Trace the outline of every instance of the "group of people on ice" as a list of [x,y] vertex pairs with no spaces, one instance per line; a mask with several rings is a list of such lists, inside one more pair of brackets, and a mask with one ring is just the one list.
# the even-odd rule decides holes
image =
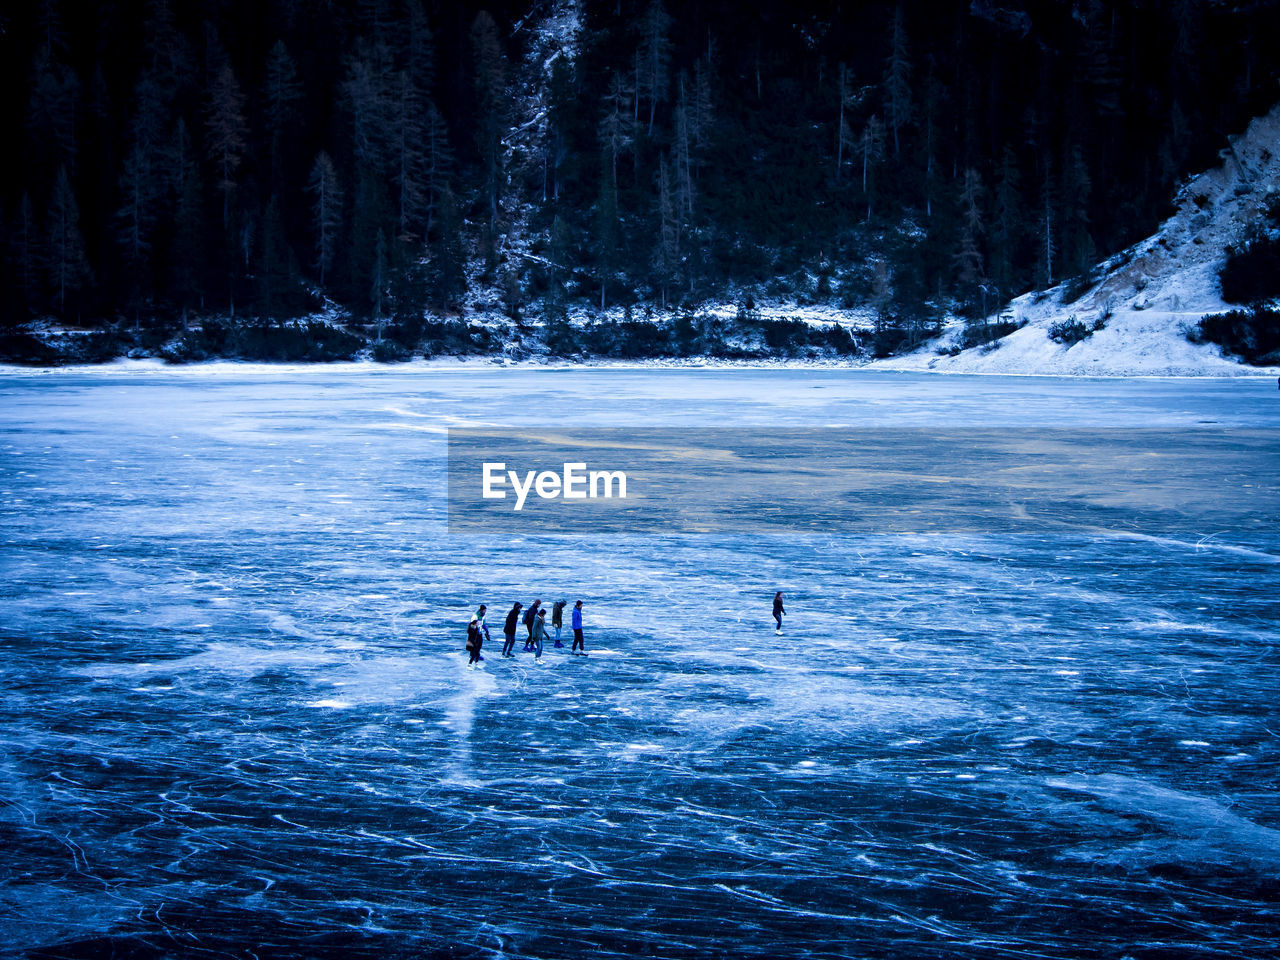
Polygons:
[[[518,627],[522,622],[527,632],[523,652],[535,652],[535,661],[540,663],[548,633],[545,610],[540,599],[536,599],[526,611],[521,603],[516,601],[506,616],[503,627],[504,639],[502,654],[503,658],[515,658],[514,649]],[[470,657],[468,666],[473,668],[485,659],[481,654],[482,643],[490,637],[486,621],[487,605],[481,604],[468,624],[466,646]],[[571,611],[571,628],[574,636],[571,654],[586,656],[582,615],[583,602],[577,599]],[[552,606],[551,627],[555,631],[553,641],[555,648],[562,648],[563,611],[568,602],[560,600]],[[778,590],[773,600],[773,617],[777,636],[782,634],[782,620],[785,612],[782,592]]]
[[[545,643],[548,637],[547,612],[539,598],[526,610],[517,600],[506,616],[503,627],[504,639],[502,654],[503,658],[515,658],[514,649],[518,627],[523,624],[527,632],[523,652],[534,652],[536,661],[541,662]],[[482,643],[490,637],[486,622],[487,606],[482,603],[468,625],[466,647],[470,657],[468,665],[474,667],[485,659],[481,654]],[[586,656],[582,615],[583,601],[577,600],[572,608],[570,626],[573,632],[572,654]],[[561,636],[563,625],[563,614],[567,601],[556,601],[552,609],[551,626],[554,630],[553,645],[557,648],[563,647]]]

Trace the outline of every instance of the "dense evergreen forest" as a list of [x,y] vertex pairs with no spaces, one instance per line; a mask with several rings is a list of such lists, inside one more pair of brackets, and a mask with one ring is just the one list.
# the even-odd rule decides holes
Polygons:
[[[282,320],[316,315],[412,345],[427,330],[461,322],[478,310],[543,320],[548,345],[571,338],[568,316],[610,310],[681,311],[707,299],[787,298],[873,308],[887,349],[912,341],[944,312],[987,316],[1018,292],[1086,274],[1098,258],[1152,232],[1182,176],[1215,163],[1218,151],[1280,92],[1280,4],[1176,0],[1082,0],[909,2],[436,0],[115,0],[87,5],[47,0],[0,13],[4,90],[0,120],[21,174],[0,184],[4,237],[3,322],[11,327],[42,316],[89,328],[147,330],[280,328]],[[316,321],[296,328],[305,340],[346,335]]]

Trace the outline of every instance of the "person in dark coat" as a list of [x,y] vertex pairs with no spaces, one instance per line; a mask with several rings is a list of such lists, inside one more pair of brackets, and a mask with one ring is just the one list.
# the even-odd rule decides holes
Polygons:
[[782,635],[782,617],[785,612],[783,604],[783,595],[781,591],[777,591],[773,601],[773,616],[776,622],[776,635]]
[[541,663],[544,642],[546,637],[546,608],[539,608],[532,624],[531,637],[535,653],[535,660]]
[[552,617],[552,625],[555,629],[554,646],[562,649],[561,632],[563,625],[563,609],[567,605],[566,601],[561,600],[556,602],[553,606]]
[[505,619],[504,628],[504,636],[503,657],[514,657],[513,649],[522,606],[521,602],[515,602]]
[[577,600],[572,611],[571,620],[571,625],[574,635],[574,639],[571,652],[576,655],[581,651],[581,655],[586,655],[583,633],[582,614],[582,600]]
[[524,650],[527,652],[533,649],[533,625],[537,617],[541,604],[541,599],[536,599],[525,613],[523,618],[523,622],[527,629],[527,635]]
[[470,655],[468,666],[473,666],[484,659],[480,653],[483,641],[483,637],[478,620],[472,619],[468,625],[466,647]]

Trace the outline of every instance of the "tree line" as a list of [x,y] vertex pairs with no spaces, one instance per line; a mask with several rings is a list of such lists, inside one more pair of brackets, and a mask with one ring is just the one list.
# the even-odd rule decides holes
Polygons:
[[1273,100],[1280,61],[1278,4],[1077,0],[834,3],[515,0],[357,0],[310,5],[291,0],[128,0],[89,7],[46,0],[1,22],[8,98],[0,114],[22,174],[0,185],[6,259],[0,275],[8,324],[46,315],[85,325],[173,326],[198,315],[265,324],[322,312],[413,335],[428,319],[491,307],[561,325],[571,309],[671,308],[717,297],[772,297],[872,306],[891,336],[909,340],[945,311],[985,317],[1020,291],[1086,276],[1097,259],[1151,232],[1181,176],[1211,164],[1229,136]]

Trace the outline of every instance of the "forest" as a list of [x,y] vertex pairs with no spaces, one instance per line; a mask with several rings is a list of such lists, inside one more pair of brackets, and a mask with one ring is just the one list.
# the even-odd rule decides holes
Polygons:
[[[328,0],[116,0],[86,5],[44,0],[0,13],[1,124],[20,175],[0,182],[2,329],[13,354],[33,320],[100,333],[87,359],[105,359],[130,345],[180,342],[175,359],[225,355],[327,359],[373,344],[380,359],[408,356],[429,340],[445,352],[489,352],[502,336],[473,317],[502,316],[515,327],[533,324],[551,352],[643,350],[642,317],[684,315],[686,352],[709,350],[717,334],[694,316],[698,304],[769,299],[832,305],[873,315],[878,353],[914,345],[944,316],[995,317],[1012,296],[1070,279],[1085,285],[1096,262],[1153,231],[1183,177],[1214,164],[1231,137],[1278,98],[1280,4],[1209,0],[830,2],[691,0]],[[825,334],[835,349],[862,349],[842,332]]]

